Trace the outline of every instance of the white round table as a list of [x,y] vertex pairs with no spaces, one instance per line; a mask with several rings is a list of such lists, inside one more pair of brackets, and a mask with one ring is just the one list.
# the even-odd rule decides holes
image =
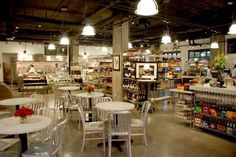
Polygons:
[[110,111],[127,111],[131,110],[135,107],[134,104],[126,102],[122,102],[115,101],[111,102],[103,102],[95,104],[95,105],[98,109]]
[[110,112],[121,111],[127,111],[131,110],[135,107],[134,104],[126,102],[112,101],[114,102],[103,102],[95,104],[96,108],[97,108],[99,117],[103,120],[107,120],[108,118],[108,116]]
[[19,137],[21,141],[22,151],[23,152],[27,150],[27,133],[29,133],[41,130],[42,129],[44,129],[49,126],[52,122],[53,121],[49,118],[44,116],[39,116],[33,115],[29,117],[28,118],[28,123],[21,124],[19,119],[21,118],[17,117],[13,117],[5,118],[0,120],[0,134],[12,135],[19,134]]
[[89,93],[87,92],[82,93],[74,94],[74,96],[81,98],[88,98],[89,99],[89,103],[90,109],[92,106],[92,98],[94,98],[103,97],[104,95],[104,93],[97,92],[93,92]]
[[5,106],[16,106],[16,109],[19,109],[19,105],[29,105],[27,104],[32,103],[36,101],[36,99],[32,99],[27,97],[22,97],[20,98],[13,98],[2,100],[0,101],[0,105]]

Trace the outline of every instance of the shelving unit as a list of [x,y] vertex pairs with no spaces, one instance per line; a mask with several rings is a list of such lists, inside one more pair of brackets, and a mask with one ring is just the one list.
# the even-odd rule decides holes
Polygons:
[[175,89],[170,89],[171,94],[174,98],[174,107],[176,110],[175,117],[186,122],[190,123],[190,127],[192,127],[192,124],[194,117],[193,109],[194,105],[194,92],[190,91],[187,91]]
[[231,88],[225,88],[221,90],[221,88],[215,87],[195,87],[191,86],[190,89],[195,90],[196,96],[196,101],[194,107],[194,112],[195,116],[194,121],[194,125],[201,128],[206,129],[232,137],[236,137],[236,100],[235,98],[236,94],[236,90]]
[[20,86],[19,91],[24,92],[40,91],[47,91],[48,93],[49,87],[47,83],[46,77],[27,77],[29,78],[24,78],[23,80],[23,84]]

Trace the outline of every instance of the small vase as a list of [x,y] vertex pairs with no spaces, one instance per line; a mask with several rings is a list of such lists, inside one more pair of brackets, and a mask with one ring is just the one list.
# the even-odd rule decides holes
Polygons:
[[28,118],[26,117],[20,117],[19,121],[20,121],[21,124],[28,123]]

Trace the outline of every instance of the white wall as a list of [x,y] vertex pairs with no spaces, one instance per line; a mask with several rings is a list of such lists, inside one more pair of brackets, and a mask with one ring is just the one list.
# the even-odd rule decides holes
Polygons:
[[102,52],[102,46],[92,46],[80,45],[79,48],[79,55],[82,55],[83,57],[85,51],[89,56],[93,56],[104,55],[112,54],[112,47],[106,47],[108,48],[108,52]]

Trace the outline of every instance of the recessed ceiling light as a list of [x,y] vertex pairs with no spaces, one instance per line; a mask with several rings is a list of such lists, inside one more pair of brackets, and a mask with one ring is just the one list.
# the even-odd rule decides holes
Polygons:
[[17,26],[14,28],[19,29],[19,27]]
[[41,28],[43,26],[40,24],[39,23],[38,28]]

